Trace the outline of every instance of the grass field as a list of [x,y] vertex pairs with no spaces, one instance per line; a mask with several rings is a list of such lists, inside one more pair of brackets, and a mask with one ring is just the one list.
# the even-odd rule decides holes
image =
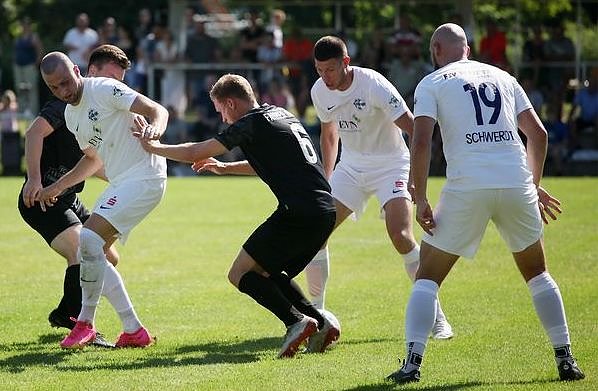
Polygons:
[[[142,322],[159,337],[156,345],[146,349],[109,351],[91,347],[79,352],[62,351],[58,345],[66,330],[50,328],[45,317],[60,299],[65,262],[50,250],[39,236],[22,221],[15,206],[21,178],[0,178],[0,390],[180,390],[382,390],[395,388],[383,379],[398,367],[398,358],[404,355],[404,311],[411,287],[400,260],[388,240],[374,200],[370,203],[366,215],[356,224],[349,220],[331,237],[331,269],[327,305],[340,319],[343,330],[338,347],[322,355],[302,355],[290,360],[275,359],[285,331],[279,321],[229,284],[226,277],[229,266],[247,235],[274,209],[275,201],[268,189],[257,178],[199,178],[170,179],[164,202],[132,233],[126,246],[119,246],[121,257],[120,269]],[[598,179],[562,179],[546,179],[544,185],[562,200],[565,213],[545,230],[549,269],[560,286],[566,306],[574,353],[587,376],[583,381],[567,384],[559,382],[549,341],[534,313],[528,291],[494,226],[490,226],[474,262],[459,261],[440,291],[441,303],[457,335],[451,341],[429,341],[420,383],[396,388],[426,390],[598,390],[598,256],[595,248],[598,237]],[[120,330],[120,322],[104,299],[98,311],[97,327],[112,340]],[[91,180],[82,195],[90,207],[104,185],[100,182]],[[436,200],[442,181],[434,178],[429,193]]]

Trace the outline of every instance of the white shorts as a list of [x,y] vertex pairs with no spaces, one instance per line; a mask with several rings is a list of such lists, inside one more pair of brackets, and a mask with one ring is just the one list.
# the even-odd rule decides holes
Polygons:
[[166,187],[166,178],[157,178],[159,179],[141,180],[134,180],[124,181],[116,185],[110,184],[99,198],[94,208],[93,212],[105,218],[118,232],[118,236],[121,243],[125,243],[131,230],[145,218],[158,204],[164,195]]
[[536,189],[532,186],[528,188],[484,189],[463,192],[443,191],[438,204],[434,211],[436,226],[433,230],[433,237],[424,232],[422,240],[427,243],[443,251],[468,258],[473,258],[478,249],[489,220],[493,221],[503,239],[507,244],[511,252],[519,252],[527,248],[541,238],[543,231],[543,226],[538,206],[538,198]]
[[380,204],[381,209],[390,200],[396,198],[405,198],[411,201],[411,197],[408,191],[409,168],[401,168],[394,164],[375,165],[370,163],[370,166],[365,165],[352,165],[341,160],[334,170],[330,179],[330,183],[333,197],[354,212],[354,217],[356,220],[362,215],[365,210],[368,200],[371,195],[375,194]]

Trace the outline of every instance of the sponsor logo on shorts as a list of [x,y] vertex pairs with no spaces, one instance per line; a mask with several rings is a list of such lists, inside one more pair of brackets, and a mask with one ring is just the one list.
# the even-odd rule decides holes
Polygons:
[[101,205],[100,204],[100,209],[111,209],[116,205],[117,201],[117,200],[116,196],[113,196],[106,201],[105,204]]
[[394,185],[394,189],[392,190],[393,194],[394,194],[398,193],[402,191],[405,185],[404,182],[399,180],[400,181],[395,181]]

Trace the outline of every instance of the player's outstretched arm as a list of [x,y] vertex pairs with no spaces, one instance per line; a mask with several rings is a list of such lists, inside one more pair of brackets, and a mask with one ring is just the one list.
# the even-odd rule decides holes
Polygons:
[[192,169],[199,173],[208,171],[220,175],[226,174],[241,175],[256,175],[256,172],[247,160],[232,162],[222,162],[214,158],[209,158],[204,160],[194,162],[192,165]]
[[95,148],[90,147],[83,150],[84,155],[76,165],[68,172],[53,184],[44,188],[40,191],[36,200],[40,202],[41,210],[46,211],[46,206],[51,206],[55,203],[57,198],[62,192],[93,175],[102,167],[102,161],[98,155]]
[[23,201],[26,207],[30,207],[34,205],[35,200],[39,192],[42,188],[42,182],[40,164],[43,147],[43,142],[44,138],[51,134],[54,130],[45,118],[38,116],[34,120],[30,125],[25,134],[25,157],[27,165],[27,180],[23,189]]

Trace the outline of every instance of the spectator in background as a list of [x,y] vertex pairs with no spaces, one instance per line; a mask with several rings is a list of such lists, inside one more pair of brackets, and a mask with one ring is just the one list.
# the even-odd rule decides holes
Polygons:
[[[219,62],[222,57],[218,40],[207,34],[205,28],[205,21],[200,14],[196,14],[193,18],[193,24],[194,28],[192,33],[187,38],[187,44],[184,56],[186,60],[194,64],[202,64],[215,62]],[[193,70],[188,73],[189,80],[188,93],[189,99],[194,103],[202,92],[206,71],[198,70]]]
[[262,40],[262,37],[266,31],[263,27],[257,11],[253,10],[246,15],[245,18],[247,22],[247,26],[240,31],[240,46],[242,50],[242,55],[245,61],[252,63],[257,63],[257,50]]
[[283,32],[282,27],[286,19],[286,13],[280,9],[276,9],[272,11],[270,23],[265,30],[273,35],[273,42],[275,47],[281,50],[283,46],[284,40]]
[[284,108],[292,112],[296,111],[295,110],[295,104],[294,99],[292,95],[288,89],[285,83],[279,78],[275,78],[269,83],[268,88],[261,96],[261,103],[267,103],[276,106]]
[[395,56],[401,46],[408,46],[411,52],[411,56],[415,59],[420,59],[420,48],[422,41],[422,36],[419,30],[412,26],[411,17],[407,14],[401,14],[399,18],[399,28],[395,31],[390,40],[390,44],[392,49],[391,51]]
[[63,40],[63,44],[67,51],[69,57],[73,63],[77,65],[82,75],[87,74],[87,65],[91,50],[97,46],[99,37],[96,31],[89,27],[89,18],[86,13],[82,13],[76,16],[75,27],[68,30]]
[[144,39],[148,34],[152,33],[153,23],[151,12],[148,8],[142,8],[138,14],[138,24],[134,30],[134,37],[137,42],[138,43]]
[[[551,97],[551,103],[558,112],[559,118],[562,114],[562,106],[567,85],[569,78],[573,77],[575,54],[575,48],[573,42],[569,38],[564,35],[564,28],[560,23],[550,28],[551,33],[549,38],[544,45],[544,52],[546,64],[546,73],[548,89],[546,95]],[[565,64],[570,62],[570,66]]]
[[144,95],[147,91],[147,86],[148,80],[147,67],[150,62],[153,61],[155,49],[157,44],[161,38],[162,28],[160,25],[152,25],[152,31],[143,38],[138,44],[136,48],[136,60],[133,67],[136,77],[136,81],[133,88]]
[[117,45],[119,38],[117,27],[117,24],[115,18],[110,16],[105,19],[103,24],[101,27],[101,34],[104,40],[103,44]]
[[258,47],[257,54],[257,60],[262,64],[266,66],[259,74],[260,75],[259,82],[259,87],[260,91],[267,89],[270,83],[275,79],[281,77],[280,71],[277,65],[280,61],[282,57],[282,49],[276,46],[274,40],[274,35],[267,31],[262,37],[262,41]]
[[15,133],[19,131],[18,126],[18,105],[16,95],[13,90],[5,90],[1,97],[0,106],[0,127],[1,133]]
[[558,110],[553,107],[549,107],[547,110],[546,120],[544,122],[545,127],[548,134],[548,145],[547,156],[550,169],[553,170],[552,175],[563,175],[564,162],[568,154],[569,128],[567,124],[565,124],[557,114]]
[[42,43],[37,33],[33,31],[30,18],[26,17],[21,20],[20,25],[21,29],[14,42],[14,70],[15,88],[18,93],[21,109],[26,113],[26,117],[31,116],[38,112],[39,104],[39,73],[37,68],[43,53],[43,48]]
[[306,76],[310,85],[315,79],[315,73],[312,64],[312,54],[314,43],[304,35],[301,27],[295,24],[292,28],[290,36],[284,42],[282,52],[284,61],[292,63],[288,69],[288,78],[291,90],[296,97],[297,95],[302,77]]
[[507,43],[506,34],[498,28],[496,20],[491,19],[486,20],[486,35],[481,39],[479,53],[480,61],[494,65],[502,69],[508,69],[508,62],[506,56],[506,51]]
[[527,73],[522,76],[521,81],[521,85],[529,99],[535,111],[541,119],[543,117],[543,113],[542,109],[544,102],[544,98],[543,94],[536,86],[535,80],[531,73]]
[[541,64],[545,61],[544,46],[545,45],[542,26],[537,24],[532,27],[532,36],[527,38],[524,43],[522,51],[522,59],[525,64],[524,69],[528,68],[531,69],[533,82],[537,85],[543,84],[544,80],[542,73],[543,69]]
[[366,67],[382,72],[384,68],[384,63],[387,61],[390,50],[384,38],[385,33],[382,29],[378,28],[371,32],[362,48],[361,55],[361,62],[365,68]]
[[[570,124],[574,147],[584,147],[590,149],[598,149],[598,68],[595,68],[591,73],[588,86],[577,91],[569,115],[568,122]],[[589,136],[587,142],[581,140],[583,134],[587,129]]]
[[[184,115],[187,105],[187,97],[185,91],[185,75],[183,70],[177,69],[166,69],[161,80],[161,100],[160,102],[163,106],[172,108],[177,113],[177,117]],[[176,64],[181,60],[181,57],[177,43],[176,43],[170,30],[164,29],[161,40],[157,42],[154,54],[154,61],[163,63]]]
[[413,100],[415,89],[420,80],[429,72],[425,63],[419,59],[414,59],[412,55],[413,51],[411,47],[406,45],[398,46],[398,56],[393,58],[389,67],[388,78],[394,85],[404,99],[410,110],[413,110]]
[[466,23],[463,18],[462,14],[455,12],[450,16],[449,21],[462,27],[465,32],[467,40],[468,45],[470,48],[470,56],[473,56],[475,54],[473,51],[475,47],[474,35],[473,28],[471,23]]

